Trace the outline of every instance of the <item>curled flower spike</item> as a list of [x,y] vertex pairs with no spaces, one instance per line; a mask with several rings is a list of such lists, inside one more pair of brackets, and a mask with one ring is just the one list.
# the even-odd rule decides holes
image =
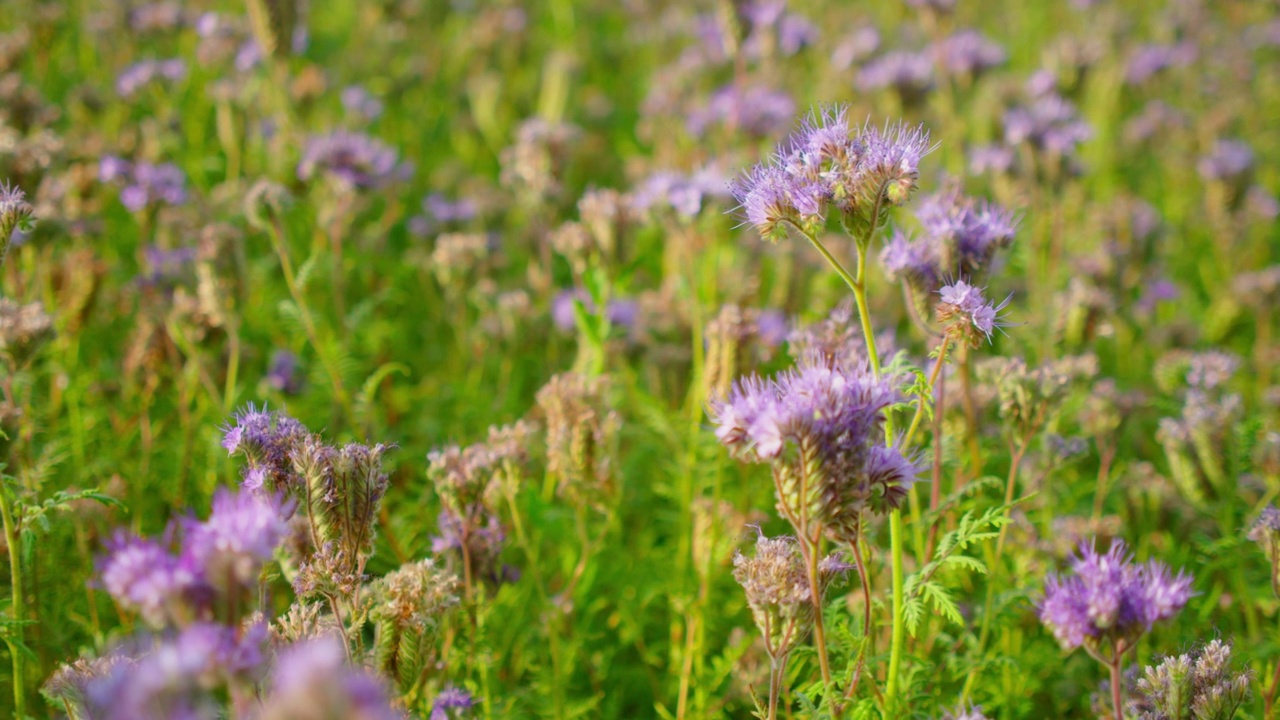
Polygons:
[[[806,576],[805,563],[800,544],[792,536],[769,538],[761,534],[757,541],[755,555],[750,557],[738,552],[734,558],[734,577],[743,587],[756,624],[764,638],[766,651],[774,660],[783,660],[810,633],[814,619],[814,605],[811,588]],[[819,562],[819,592],[824,594],[829,584],[842,577],[850,567],[833,554]]]
[[995,329],[1006,326],[1000,320],[999,313],[1008,305],[1010,298],[1006,299],[998,305],[988,302],[983,295],[981,289],[969,285],[961,280],[940,289],[941,300],[937,308],[938,321],[947,327],[946,332],[955,338],[964,341],[971,347],[978,347],[984,339],[989,341]]

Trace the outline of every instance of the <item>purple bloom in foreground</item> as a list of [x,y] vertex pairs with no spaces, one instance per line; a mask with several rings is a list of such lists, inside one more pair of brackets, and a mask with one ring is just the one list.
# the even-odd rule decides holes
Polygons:
[[1112,648],[1118,644],[1129,647],[1156,622],[1175,616],[1191,597],[1191,577],[1180,571],[1175,577],[1165,565],[1156,561],[1135,565],[1123,542],[1116,540],[1106,554],[1098,554],[1091,546],[1082,545],[1079,556],[1072,560],[1074,574],[1069,576],[1051,576],[1046,580],[1045,596],[1039,606],[1040,618],[1066,650],[1088,644],[1092,648]]
[[463,689],[451,686],[441,691],[434,700],[428,720],[449,720],[466,715],[475,706],[475,701],[471,694]]
[[260,716],[261,720],[292,720],[296,718],[359,720],[401,720],[404,716],[391,706],[385,686],[380,679],[368,672],[348,666],[339,640],[332,636],[292,645],[279,656],[273,676],[271,691]]
[[99,573],[102,585],[121,608],[138,611],[147,622],[156,626],[164,625],[169,610],[198,580],[197,574],[171,554],[158,542],[131,536],[120,531],[108,544],[108,554],[99,562]]
[[211,514],[207,521],[188,526],[183,559],[202,570],[204,576],[212,584],[226,591],[229,585],[247,585],[255,581],[261,566],[271,559],[276,548],[287,534],[288,528],[277,503],[247,489],[237,494],[223,488],[214,496]]

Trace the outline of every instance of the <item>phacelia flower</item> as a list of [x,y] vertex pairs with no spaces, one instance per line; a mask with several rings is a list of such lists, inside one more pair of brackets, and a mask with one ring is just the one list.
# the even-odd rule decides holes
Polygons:
[[99,562],[99,574],[102,585],[121,608],[138,611],[149,624],[159,627],[168,621],[188,593],[200,579],[196,569],[182,563],[158,542],[135,537],[119,532],[108,545],[108,554]]
[[1106,554],[1098,554],[1091,546],[1082,545],[1079,556],[1072,561],[1074,574],[1069,576],[1050,576],[1046,582],[1045,595],[1039,606],[1039,617],[1066,650],[1087,645],[1095,651],[1105,648],[1109,651],[1120,645],[1127,649],[1156,622],[1175,616],[1192,596],[1191,577],[1181,572],[1174,576],[1165,565],[1156,561],[1135,565],[1123,542],[1115,540]]
[[[772,464],[779,510],[787,518],[808,518],[838,540],[854,537],[867,510],[882,515],[899,506],[918,475],[914,464],[903,457],[899,448],[883,446],[884,411],[897,397],[889,383],[875,378],[865,367],[848,370],[819,358],[808,358],[794,370],[786,371],[770,381],[751,376],[738,382],[729,398],[712,406],[717,438],[737,457],[753,462]],[[797,528],[798,533],[812,535],[812,528]]]
[[997,305],[987,301],[981,289],[970,285],[961,279],[939,290],[940,299],[937,306],[937,315],[939,323],[947,327],[947,332],[971,346],[976,348],[984,340],[990,340],[995,329],[1003,326],[998,314],[1009,304],[1010,297]]
[[690,133],[699,137],[704,136],[713,126],[722,125],[738,131],[757,136],[766,136],[783,130],[795,115],[795,103],[787,92],[762,86],[741,87],[735,83],[713,91],[705,105],[690,112],[685,125]]
[[934,85],[933,62],[928,54],[899,51],[894,51],[868,63],[858,72],[857,81],[858,88],[867,92],[888,88],[895,90],[905,106],[914,106],[922,102]]
[[468,691],[451,685],[440,692],[433,702],[429,720],[456,720],[467,716],[469,712],[475,705],[476,701]]
[[1133,86],[1141,85],[1158,73],[1168,68],[1184,67],[1194,62],[1198,54],[1198,50],[1193,42],[1188,41],[1174,45],[1149,45],[1138,48],[1129,60],[1125,73],[1125,80],[1128,85]]
[[294,467],[291,455],[309,434],[306,428],[296,420],[282,413],[256,409],[252,404],[233,416],[233,423],[223,428],[222,447],[231,455],[241,454],[247,461],[243,475],[245,488],[270,494],[285,491],[296,491],[301,481]]
[[1059,157],[1067,157],[1073,154],[1078,145],[1091,137],[1092,131],[1088,124],[1081,120],[1075,107],[1066,99],[1056,94],[1048,94],[1036,98],[1028,105],[1011,108],[1004,115],[1005,142],[1013,147],[1026,142],[1037,150]]
[[262,720],[293,720],[299,718],[310,720],[403,720],[403,714],[393,709],[382,681],[371,673],[347,666],[340,639],[330,636],[292,645],[280,655],[272,676],[270,692],[259,716]]
[[323,172],[359,190],[380,187],[405,175],[409,170],[408,166],[400,163],[396,150],[371,136],[339,130],[325,135],[312,136],[308,141],[302,157],[296,169],[299,180],[307,181]]
[[286,536],[288,529],[278,504],[262,494],[255,493],[248,489],[237,494],[223,488],[213,498],[211,514],[206,521],[190,524],[187,529],[184,547],[184,560],[201,569],[206,580],[226,594],[239,586],[248,586],[255,582],[262,565],[271,559],[276,548]]
[[26,200],[24,192],[19,188],[6,183],[0,183],[0,266],[2,266],[12,241],[15,231],[28,232],[32,229],[33,208]]
[[1280,508],[1271,505],[1263,510],[1247,537],[1260,545],[1271,566],[1272,585],[1274,594],[1280,599]]
[[962,30],[940,41],[935,50],[939,56],[943,68],[951,75],[972,80],[991,68],[998,67],[1006,61],[1008,55],[1003,48],[974,30]]
[[146,85],[159,80],[174,82],[182,80],[187,75],[187,68],[185,62],[181,59],[175,58],[166,60],[151,60],[143,61],[128,67],[118,76],[116,83],[117,93],[123,98],[130,98]]
[[99,179],[103,182],[121,181],[124,185],[120,193],[120,200],[130,211],[139,212],[149,207],[162,204],[177,205],[185,203],[187,198],[185,174],[174,164],[154,164],[143,162],[131,163],[115,156],[106,156],[99,162]]
[[300,368],[300,362],[297,355],[287,350],[276,350],[272,354],[265,380],[270,387],[286,395],[297,395],[303,390],[303,379]]

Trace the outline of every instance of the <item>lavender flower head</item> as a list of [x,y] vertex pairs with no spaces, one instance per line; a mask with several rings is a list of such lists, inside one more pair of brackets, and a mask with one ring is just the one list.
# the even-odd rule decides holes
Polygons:
[[120,530],[108,544],[108,553],[99,563],[99,576],[103,587],[121,608],[137,611],[147,623],[157,627],[163,626],[173,617],[184,597],[200,580],[194,569],[182,563],[158,542],[131,536]]
[[297,168],[299,180],[308,181],[320,173],[326,174],[357,189],[368,189],[381,187],[404,176],[409,170],[408,166],[400,163],[396,150],[371,136],[339,130],[325,135],[314,136],[309,139]]
[[267,384],[277,391],[287,395],[297,395],[303,390],[303,379],[300,369],[300,362],[297,355],[287,350],[277,350],[272,353],[266,378]]
[[296,420],[282,413],[256,409],[252,404],[233,416],[233,422],[223,428],[222,447],[231,455],[241,454],[247,461],[243,476],[243,484],[247,489],[268,493],[296,490],[301,481],[294,467],[292,455],[309,434],[306,428]]
[[438,694],[433,702],[429,720],[454,720],[466,716],[475,705],[475,699],[468,691],[454,686],[450,686],[444,689]]
[[894,89],[902,100],[903,104],[909,107],[917,105],[922,102],[934,85],[933,63],[928,54],[897,51],[888,53],[881,57],[866,64],[859,72],[857,78],[857,86],[865,92],[888,88]]
[[1160,72],[1168,68],[1185,67],[1194,62],[1199,53],[1193,41],[1188,41],[1173,45],[1149,45],[1138,48],[1129,60],[1125,73],[1125,82],[1131,86],[1141,85]]
[[1075,107],[1067,100],[1056,94],[1048,94],[1035,98],[1029,105],[1013,107],[1006,112],[1003,119],[1006,143],[1015,146],[1025,142],[1037,150],[1056,156],[1065,157],[1073,154],[1078,145],[1091,137],[1092,131],[1088,124],[1081,120]]
[[706,135],[714,126],[721,125],[755,136],[766,136],[780,131],[785,128],[795,113],[795,103],[787,92],[762,86],[741,87],[735,84],[723,87],[713,92],[705,105],[690,112],[685,125],[690,133],[698,137]]
[[208,520],[188,525],[184,546],[183,562],[199,568],[207,581],[224,593],[231,593],[238,586],[248,586],[257,580],[259,570],[269,560],[289,531],[278,503],[248,489],[237,494],[223,488],[213,497],[212,510]]
[[[728,399],[712,405],[717,438],[739,459],[772,465],[779,511],[788,519],[809,518],[837,540],[852,538],[867,510],[882,515],[899,506],[919,474],[914,464],[898,448],[883,446],[884,412],[897,395],[887,381],[876,379],[865,366],[849,370],[820,358],[810,358],[770,380],[749,377],[737,382]],[[812,528],[797,527],[798,534],[812,535]]]
[[132,98],[140,89],[153,82],[160,81],[177,82],[186,77],[187,69],[185,62],[180,58],[165,60],[153,60],[143,61],[128,67],[118,76],[116,83],[117,93],[123,98]]
[[1001,65],[1007,60],[1007,54],[1002,47],[974,30],[962,30],[938,42],[936,50],[945,71],[953,76],[965,78],[971,80],[976,78],[986,71]]
[[1250,540],[1259,544],[1271,565],[1272,586],[1275,596],[1280,599],[1280,508],[1273,505],[1264,509],[1247,536]]
[[1070,576],[1051,576],[1046,580],[1045,596],[1039,606],[1039,617],[1066,650],[1086,645],[1092,652],[1129,648],[1158,621],[1170,618],[1177,614],[1192,596],[1191,577],[1182,572],[1172,575],[1168,567],[1156,561],[1135,565],[1123,542],[1116,540],[1106,554],[1099,555],[1091,546],[1081,545],[1079,557],[1072,560],[1074,574]]
[[984,339],[989,342],[995,329],[1004,326],[999,317],[999,313],[1008,305],[1010,298],[997,305],[987,301],[981,290],[961,280],[944,287],[939,291],[940,299],[937,308],[938,321],[947,327],[947,331],[954,339],[958,339],[973,347],[979,346]]
[[387,690],[379,678],[363,670],[347,666],[341,641],[331,635],[294,645],[281,653],[272,676],[271,692],[262,709],[261,720],[295,720],[302,717],[308,720],[403,720],[404,715],[393,708],[387,695]]
[[347,112],[365,122],[374,120],[381,116],[384,108],[382,101],[374,96],[361,86],[353,85],[343,89],[340,96],[342,105]]
[[121,202],[131,211],[137,212],[158,204],[179,205],[186,202],[185,176],[181,169],[171,163],[155,164],[143,162],[131,163],[115,156],[104,156],[99,164],[99,179],[103,182],[121,181],[124,185],[120,193]]
[[859,232],[858,237],[869,237],[868,229],[883,222],[885,207],[903,204],[915,187],[920,159],[929,151],[928,133],[921,127],[891,126],[881,129],[866,125],[858,129],[849,125],[846,109],[832,106],[803,120],[797,133],[777,149],[773,162],[758,164],[730,187],[745,217],[766,239],[778,240],[785,232],[785,224],[793,224],[810,232],[825,222],[829,206],[838,209],[846,226]]

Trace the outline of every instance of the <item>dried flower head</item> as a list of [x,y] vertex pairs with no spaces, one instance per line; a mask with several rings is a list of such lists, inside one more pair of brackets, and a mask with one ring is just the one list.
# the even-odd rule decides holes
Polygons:
[[[814,616],[814,604],[801,546],[794,537],[784,536],[771,539],[761,534],[756,543],[754,556],[749,557],[739,552],[734,555],[734,578],[743,586],[754,620],[764,639],[766,650],[773,660],[784,660],[794,648],[805,639],[812,627]],[[841,578],[850,567],[833,554],[819,561],[818,591],[824,595],[830,583]]]
[[1052,632],[1065,649],[1071,649],[1085,645],[1093,652],[1111,651],[1118,647],[1129,648],[1158,621],[1174,617],[1190,598],[1192,578],[1184,573],[1173,575],[1166,566],[1156,561],[1135,565],[1123,542],[1116,540],[1106,554],[1099,554],[1089,545],[1081,545],[1079,556],[1071,560],[1074,574],[1070,576],[1050,576],[1046,582],[1045,595],[1039,606],[1040,619]]
[[602,509],[614,496],[612,466],[621,419],[608,405],[609,380],[604,377],[591,377],[575,373],[565,373],[553,377],[536,395],[536,401],[546,427],[547,469],[558,481],[558,492],[576,503],[580,502]]
[[1157,666],[1145,668],[1143,676],[1136,683],[1136,694],[1139,702],[1146,710],[1138,716],[1138,720],[1173,720],[1182,718],[1200,720],[1232,720],[1249,695],[1250,676],[1248,672],[1235,672],[1231,666],[1231,645],[1216,639],[1191,653],[1167,657]]
[[414,563],[409,563],[373,583],[370,589],[373,601],[370,617],[375,629],[374,654],[375,667],[386,677],[393,678],[403,693],[413,687],[431,660],[437,628],[446,612],[458,604],[458,580],[455,575],[437,568],[432,560],[427,559]]

